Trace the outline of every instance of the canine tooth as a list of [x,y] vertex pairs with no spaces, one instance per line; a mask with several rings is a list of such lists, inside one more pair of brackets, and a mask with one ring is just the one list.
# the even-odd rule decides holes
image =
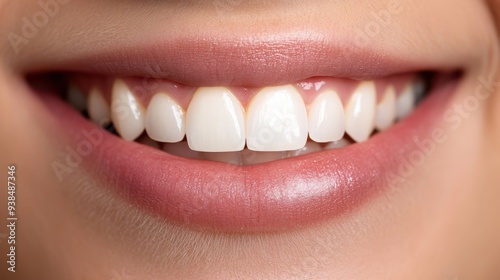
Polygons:
[[245,143],[245,124],[244,111],[240,103],[228,89],[220,87],[207,87],[203,88],[199,88],[195,93],[187,111],[186,118],[186,133],[189,146],[192,150],[203,152],[226,152],[239,151],[243,150]]
[[109,107],[103,96],[101,92],[98,88],[94,87],[90,90],[87,102],[88,113],[91,120],[102,127],[110,123],[111,122],[110,117],[110,112]]
[[329,90],[318,95],[312,104],[309,110],[309,137],[316,142],[323,143],[340,140],[345,135],[345,117],[343,105],[337,93],[333,90]]
[[168,95],[163,93],[154,95],[150,102],[146,112],[146,118],[145,125],[147,133],[151,139],[161,142],[173,143],[182,141],[185,135],[185,114],[183,109],[172,99]]
[[299,93],[291,84],[286,86],[268,87],[263,89],[254,97],[248,109],[247,118],[247,143],[248,149],[256,151],[287,151],[300,149],[305,146],[308,135],[308,125],[307,114],[304,103]]
[[396,92],[394,86],[389,86],[385,91],[382,101],[377,105],[377,111],[375,123],[375,127],[380,131],[384,131],[393,125],[396,119]]
[[204,159],[212,161],[220,162],[225,163],[236,165],[241,165],[242,161],[240,152],[224,152],[222,153],[203,153],[203,155]]
[[322,149],[322,147],[317,143],[312,141],[308,141],[306,145],[301,149],[293,151],[289,151],[288,153],[288,157],[292,157],[304,155],[321,151]]
[[70,83],[68,87],[68,91],[67,98],[69,104],[74,108],[81,112],[85,111],[86,107],[86,100],[85,96],[82,91],[76,84],[72,83]]
[[415,97],[416,99],[413,83],[408,83],[404,88],[402,92],[397,99],[397,118],[401,120],[402,119],[406,118],[413,110],[415,105]]
[[375,125],[376,103],[376,89],[375,84],[372,80],[368,82],[362,82],[357,88],[351,98],[346,109],[346,132],[351,138],[357,142],[367,141],[373,131]]
[[122,80],[118,79],[113,83],[112,95],[111,118],[117,131],[122,138],[129,141],[133,141],[143,133],[144,129],[144,109],[134,96],[127,85]]
[[172,143],[167,143],[163,145],[162,150],[172,155],[174,155],[180,157],[194,159],[202,159],[202,156],[200,152],[194,151],[190,149],[187,143],[188,142],[182,141],[184,142]]

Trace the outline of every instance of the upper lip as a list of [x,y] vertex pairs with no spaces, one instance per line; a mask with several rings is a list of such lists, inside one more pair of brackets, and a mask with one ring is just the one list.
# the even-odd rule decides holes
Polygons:
[[233,37],[187,36],[171,38],[160,36],[153,41],[149,40],[128,45],[115,45],[89,54],[76,51],[70,59],[52,63],[49,67],[33,65],[26,68],[32,71],[48,70],[71,71],[79,71],[118,76],[132,76],[160,78],[192,86],[236,86],[257,87],[293,83],[310,77],[327,76],[365,80],[402,73],[426,70],[443,70],[456,69],[458,64],[438,65],[429,60],[414,59],[410,56],[397,57],[388,53],[381,49],[375,49],[368,45],[359,45],[351,36],[333,35],[321,32],[301,31],[296,30],[269,35],[264,34]]

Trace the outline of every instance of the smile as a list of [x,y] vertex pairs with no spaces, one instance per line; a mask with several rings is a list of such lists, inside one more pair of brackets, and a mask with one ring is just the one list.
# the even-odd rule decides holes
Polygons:
[[[153,75],[130,70],[129,65],[143,65],[146,57],[130,51],[127,62],[120,61],[120,55],[105,54],[109,67],[100,66],[99,55],[91,62],[83,60],[67,62],[64,74],[57,74],[59,84],[50,90],[36,89],[59,124],[62,132],[75,146],[85,137],[99,140],[82,163],[98,178],[110,181],[109,187],[119,195],[140,208],[171,221],[195,228],[229,232],[280,231],[330,219],[354,209],[370,198],[390,187],[401,163],[410,152],[418,150],[432,129],[437,116],[442,113],[459,80],[456,69],[429,67],[374,55],[368,61],[356,60],[352,65],[344,58],[334,60],[339,65],[329,68],[317,55],[332,52],[332,46],[316,45],[315,52],[289,52],[286,67],[297,62],[289,71],[273,69],[249,68],[273,51],[275,46],[222,44],[210,53],[201,50],[195,55],[181,51],[185,45],[208,44],[212,42],[189,41],[158,52],[171,61],[171,69],[158,71]],[[229,48],[244,55],[254,52],[251,59],[216,55],[227,52]],[[306,41],[287,41],[281,45],[300,49],[311,47]],[[220,68],[193,67],[203,60],[216,61]],[[43,75],[36,75],[32,80],[51,82]],[[311,63],[300,63],[309,56]],[[188,72],[189,65],[195,70]]]

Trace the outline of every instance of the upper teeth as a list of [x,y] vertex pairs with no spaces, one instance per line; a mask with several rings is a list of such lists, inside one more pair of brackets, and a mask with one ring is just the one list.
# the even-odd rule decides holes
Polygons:
[[253,99],[248,109],[246,121],[246,131],[247,145],[250,150],[259,151],[281,151],[296,150],[305,146],[308,135],[308,129],[307,112],[303,101],[298,91],[292,85],[277,87],[270,87],[262,89]]
[[249,150],[273,152],[300,150],[306,146],[308,138],[319,143],[332,143],[328,146],[339,146],[346,134],[357,142],[367,141],[375,129],[381,131],[388,129],[396,120],[406,117],[413,111],[417,97],[423,89],[421,81],[408,82],[399,95],[393,85],[386,86],[383,93],[377,97],[377,90],[375,81],[360,82],[346,101],[334,90],[328,89],[318,93],[314,100],[306,105],[303,96],[295,86],[291,85],[262,88],[244,108],[230,89],[222,87],[201,87],[196,90],[187,109],[183,108],[168,92],[160,92],[154,95],[146,107],[137,99],[124,81],[118,78],[113,84],[111,96],[111,106],[108,106],[100,90],[92,87],[87,99],[87,106],[90,118],[101,125],[107,120],[111,119],[118,133],[126,140],[132,141],[139,137],[145,130],[150,138],[156,141],[166,143],[179,143],[186,137],[191,150],[202,152],[229,152],[242,151],[246,146]]
[[216,152],[221,152],[242,151],[245,145],[245,120],[244,111],[240,103],[228,89],[215,87],[209,88],[199,88],[195,93],[187,111],[186,124],[186,130],[188,143],[190,148],[195,151]]

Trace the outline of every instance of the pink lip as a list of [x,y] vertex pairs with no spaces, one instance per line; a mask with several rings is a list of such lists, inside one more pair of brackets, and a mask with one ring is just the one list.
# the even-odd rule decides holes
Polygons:
[[[447,100],[456,86],[455,82],[435,89],[423,104],[408,118],[387,131],[374,136],[369,141],[342,149],[323,152],[255,166],[233,166],[219,163],[180,158],[140,144],[127,142],[101,130],[80,116],[64,103],[51,95],[42,95],[61,126],[61,135],[66,135],[75,148],[84,137],[83,131],[93,131],[103,136],[90,155],[84,158],[84,163],[95,178],[101,178],[102,185],[109,188],[139,207],[160,215],[170,221],[193,227],[232,232],[278,231],[327,220],[353,209],[390,186],[389,178],[396,174],[407,154],[418,149],[414,136],[422,139],[429,135]],[[317,76],[328,76],[358,78],[369,77],[381,77],[392,74],[425,70],[456,68],[451,65],[435,65],[430,61],[414,61],[396,58],[378,51],[352,47],[352,42],[337,34],[335,38],[325,33],[293,32],[270,36],[230,38],[207,37],[169,38],[148,34],[157,41],[133,46],[113,46],[91,57],[76,54],[73,59],[44,70],[71,70],[96,72],[105,74],[164,78],[190,85],[275,85]]]
[[143,42],[126,45],[117,44],[93,54],[76,54],[70,59],[60,62],[51,62],[50,69],[45,66],[27,65],[28,71],[49,70],[60,70],[98,73],[113,76],[133,76],[151,78],[160,78],[192,86],[234,86],[257,87],[290,83],[316,76],[325,76],[355,79],[368,79],[424,70],[454,70],[460,65],[437,65],[431,60],[417,60],[411,56],[397,57],[382,50],[375,50],[368,46],[357,45],[350,37],[338,33],[333,35],[328,32],[313,32],[309,31],[286,32],[275,34],[261,34],[260,36],[240,34],[235,38],[230,36],[220,37],[203,35],[182,37],[174,35],[170,37],[160,34],[147,34]]
[[412,151],[418,151],[419,145],[414,141],[414,137],[423,140],[429,135],[443,110],[445,104],[457,85],[456,81],[437,88],[419,107],[412,116],[385,132],[374,136],[367,142],[350,146],[344,149],[328,151],[255,166],[231,166],[226,164],[179,158],[143,145],[123,140],[99,129],[81,116],[62,101],[51,95],[41,95],[61,126],[62,133],[68,137],[75,148],[85,137],[83,131],[98,133],[103,137],[84,161],[96,178],[102,178],[103,186],[112,188],[120,195],[139,207],[160,215],[170,221],[200,229],[208,229],[229,232],[279,231],[327,220],[354,209],[378,193],[387,189],[391,185],[389,179],[398,174],[400,166]]

